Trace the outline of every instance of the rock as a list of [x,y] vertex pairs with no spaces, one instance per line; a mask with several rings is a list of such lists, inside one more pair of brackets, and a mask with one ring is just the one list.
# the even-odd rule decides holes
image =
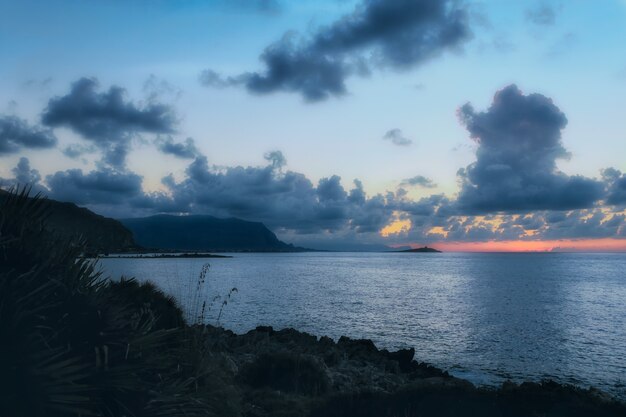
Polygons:
[[415,362],[413,349],[403,349],[393,352],[378,350],[371,340],[342,337],[336,343],[328,337],[317,338],[313,335],[291,329],[276,330],[270,327],[259,327],[243,335],[237,335],[220,328],[207,326],[202,330],[214,355],[220,352],[225,359],[219,362],[244,400],[244,415],[248,417],[310,416],[337,417],[391,416],[416,417],[445,415],[464,416],[543,415],[553,417],[573,416],[582,417],[597,415],[615,417],[626,415],[625,407],[597,390],[584,390],[551,382],[515,384],[511,382],[504,383],[500,389],[476,388],[468,381],[450,376],[447,372],[425,363]]
[[279,391],[310,395],[319,395],[327,392],[331,385],[331,381],[325,365],[319,358],[309,355],[302,355],[289,352],[262,353],[251,363],[247,365],[241,370],[240,377],[247,384],[255,388],[267,387]]
[[415,355],[415,351],[414,347],[409,349],[401,349],[395,352],[391,352],[383,351],[387,353],[387,357],[392,360],[397,361],[399,367],[401,371],[405,372],[409,372],[411,369],[411,364]]

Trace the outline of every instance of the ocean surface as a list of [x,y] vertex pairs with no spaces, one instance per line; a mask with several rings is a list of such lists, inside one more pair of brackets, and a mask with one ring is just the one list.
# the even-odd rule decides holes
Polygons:
[[[281,328],[291,327],[318,335],[327,335],[336,339],[342,335],[371,339],[381,348],[415,348],[417,360],[427,362],[480,385],[498,384],[508,379],[518,381],[548,378],[585,387],[594,386],[626,400],[626,254],[504,253],[457,254],[351,253],[237,254],[229,259],[102,259],[101,268],[115,280],[122,275],[156,283],[166,292],[177,297],[189,316],[200,315],[202,301],[206,300],[204,321],[242,333],[263,324]],[[205,263],[211,264],[205,280],[199,285],[199,275]],[[239,290],[227,298],[229,291],[235,287]]]

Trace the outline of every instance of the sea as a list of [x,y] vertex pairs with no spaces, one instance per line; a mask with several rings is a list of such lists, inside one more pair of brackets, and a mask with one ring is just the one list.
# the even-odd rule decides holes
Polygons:
[[293,328],[320,336],[361,338],[372,339],[380,349],[415,348],[415,360],[426,362],[479,385],[495,386],[507,380],[517,382],[550,379],[583,387],[595,387],[626,401],[626,254],[544,253],[356,253],[310,252],[306,253],[232,253],[232,258],[208,259],[150,259],[112,258],[99,260],[99,268],[113,280],[124,276],[152,282],[177,299],[191,321],[201,321],[243,333],[262,325],[277,328]]

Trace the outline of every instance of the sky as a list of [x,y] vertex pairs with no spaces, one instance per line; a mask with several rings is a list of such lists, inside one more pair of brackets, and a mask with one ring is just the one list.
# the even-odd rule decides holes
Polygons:
[[204,214],[263,222],[282,239],[297,245],[322,249],[355,250],[427,245],[454,251],[626,251],[626,5],[624,0],[519,1],[405,0],[175,0],[0,1],[0,187],[28,184],[51,198],[75,203],[112,218],[125,218],[158,214]]

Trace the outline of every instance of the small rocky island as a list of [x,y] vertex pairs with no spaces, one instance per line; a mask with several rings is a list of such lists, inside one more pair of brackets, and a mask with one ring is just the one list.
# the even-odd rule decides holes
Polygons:
[[442,253],[439,250],[425,246],[420,248],[414,248],[400,251],[398,252],[409,253]]

